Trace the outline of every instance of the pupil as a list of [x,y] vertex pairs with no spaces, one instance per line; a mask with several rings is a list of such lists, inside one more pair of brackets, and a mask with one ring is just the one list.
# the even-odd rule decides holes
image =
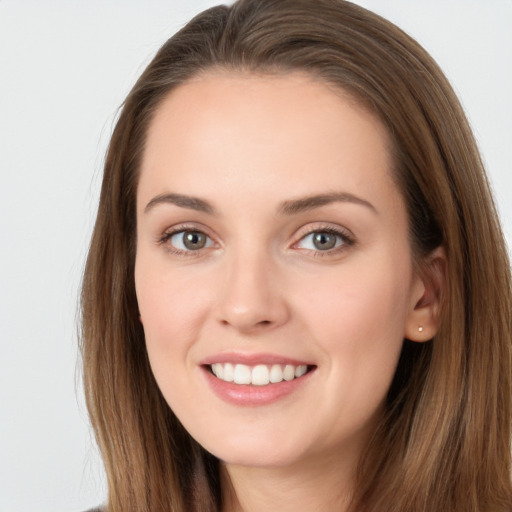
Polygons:
[[206,238],[204,234],[197,232],[186,232],[183,237],[183,242],[185,246],[189,249],[200,249],[204,246],[206,242]]
[[321,233],[315,233],[313,239],[314,244],[317,249],[326,250],[330,249],[334,247],[336,243],[336,238],[334,234],[328,233],[323,232]]

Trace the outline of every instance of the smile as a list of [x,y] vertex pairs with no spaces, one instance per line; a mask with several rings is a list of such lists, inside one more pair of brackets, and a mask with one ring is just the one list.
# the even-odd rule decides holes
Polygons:
[[301,377],[308,372],[308,365],[276,364],[269,365],[261,364],[251,366],[243,364],[219,363],[209,364],[212,373],[219,379],[225,382],[229,382],[240,385],[266,386],[272,384],[276,384],[285,381],[291,381]]
[[203,375],[209,388],[222,400],[232,405],[246,407],[267,406],[284,399],[288,396],[299,392],[306,387],[316,373],[317,365],[307,360],[301,359],[296,359],[283,355],[267,353],[242,353],[232,352],[214,355],[206,358],[199,363]]

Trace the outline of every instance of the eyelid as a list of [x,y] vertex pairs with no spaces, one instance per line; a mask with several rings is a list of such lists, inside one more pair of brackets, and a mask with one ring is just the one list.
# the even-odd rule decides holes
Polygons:
[[[324,257],[332,256],[346,250],[350,247],[356,244],[356,238],[350,230],[342,226],[336,224],[317,222],[319,223],[311,223],[301,227],[293,237],[294,241],[290,247],[299,250],[310,253],[315,256]],[[216,236],[212,234],[210,229],[200,223],[183,222],[166,228],[156,239],[156,243],[160,245],[165,245],[166,250],[177,255],[192,256],[199,256],[205,251],[220,246]],[[171,237],[179,233],[187,231],[194,232],[200,232],[206,236],[213,242],[213,246],[206,247],[195,250],[181,250],[167,243]],[[323,250],[317,249],[306,249],[297,247],[299,243],[307,237],[315,233],[321,233],[323,232],[330,233],[341,238],[343,243],[330,249]]]
[[202,248],[195,250],[182,250],[175,247],[167,242],[175,235],[184,232],[196,232],[204,234],[209,239],[212,241],[214,246],[218,246],[215,236],[213,236],[207,227],[199,223],[189,223],[185,222],[166,228],[161,234],[157,236],[156,243],[159,245],[164,245],[168,251],[174,254],[188,256],[198,256],[203,252],[212,248],[212,246]]
[[[291,247],[303,251],[310,252],[316,256],[326,256],[333,255],[346,250],[350,247],[356,244],[356,239],[353,233],[348,229],[344,227],[327,223],[315,223],[313,224],[309,224],[299,229],[294,237],[295,240]],[[342,239],[342,244],[326,250],[314,249],[306,249],[298,247],[299,243],[303,241],[307,237],[316,233],[329,233],[339,237]]]

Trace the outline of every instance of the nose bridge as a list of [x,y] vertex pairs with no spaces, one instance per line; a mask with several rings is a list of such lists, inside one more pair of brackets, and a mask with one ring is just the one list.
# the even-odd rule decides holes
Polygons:
[[284,292],[279,286],[279,267],[270,249],[262,245],[255,247],[255,244],[242,242],[231,250],[226,262],[224,292],[220,298],[220,318],[221,322],[243,331],[251,331],[265,327],[270,328],[281,324],[287,320],[288,312]]

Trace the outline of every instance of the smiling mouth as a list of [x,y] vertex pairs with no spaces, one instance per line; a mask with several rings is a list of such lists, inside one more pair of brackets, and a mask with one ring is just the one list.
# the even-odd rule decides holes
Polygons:
[[215,363],[208,366],[212,374],[222,381],[242,385],[265,386],[273,384],[277,384],[284,381],[291,381],[302,377],[314,368],[314,366],[285,364],[286,365],[276,364],[269,365],[261,364],[251,366],[243,364],[221,363]]

